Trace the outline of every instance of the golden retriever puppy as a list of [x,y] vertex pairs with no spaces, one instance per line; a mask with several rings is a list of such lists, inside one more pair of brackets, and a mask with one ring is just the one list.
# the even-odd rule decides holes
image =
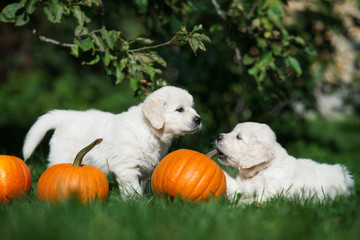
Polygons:
[[142,194],[144,185],[155,167],[166,153],[173,139],[185,134],[191,134],[201,129],[201,119],[193,107],[193,97],[185,90],[169,86],[159,89],[148,96],[143,103],[137,106],[131,107],[127,112],[116,114],[94,110],[83,111],[60,110],[53,110],[40,117],[31,128],[26,136],[23,148],[24,160],[28,159],[42,139],[48,130],[55,129],[54,134],[50,140],[49,166],[60,163],[72,163],[78,151],[98,138],[102,138],[103,142],[87,154],[82,164],[94,166],[102,170],[105,174],[114,173],[120,188],[125,195]]
[[240,193],[241,195],[240,201],[249,203],[254,201],[261,202],[278,195],[289,197],[311,198],[322,199],[329,196],[331,199],[340,194],[349,195],[354,184],[353,180],[345,166],[339,164],[333,165],[325,164],[321,164],[309,159],[297,159],[289,155],[285,149],[276,141],[276,137],[274,133],[268,125],[252,122],[246,122],[237,125],[230,133],[223,133],[218,136],[216,141],[217,153],[222,164],[231,166],[237,168],[239,171],[235,179],[226,172],[227,188],[227,195],[231,198]]

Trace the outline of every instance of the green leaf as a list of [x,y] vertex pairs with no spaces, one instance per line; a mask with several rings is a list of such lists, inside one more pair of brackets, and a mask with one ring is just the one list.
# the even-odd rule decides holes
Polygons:
[[190,46],[192,49],[195,55],[196,55],[196,53],[199,47],[199,41],[197,39],[191,38],[189,41]]
[[199,41],[211,42],[210,38],[206,35],[204,34],[194,33],[192,36],[192,38],[195,38]]
[[120,32],[114,30],[108,31],[104,30],[103,32],[105,40],[110,49],[114,49],[114,46],[115,48],[117,42],[120,37]]
[[301,75],[302,74],[302,70],[300,65],[297,59],[293,57],[289,57],[291,56],[287,57],[288,64],[296,71],[298,75]]
[[23,7],[21,5],[20,3],[14,3],[6,6],[2,11],[0,16],[0,20],[4,22],[15,22],[16,12]]
[[81,36],[86,35],[89,33],[88,30],[89,29],[83,26],[79,25],[75,28],[75,29],[74,33],[76,37],[80,38]]
[[79,46],[75,44],[74,44],[73,48],[72,46],[71,54],[76,57],[79,57]]
[[29,15],[24,12],[25,13],[23,13],[20,15],[16,17],[15,26],[22,26],[28,23],[29,19],[30,21]]
[[267,39],[269,39],[271,37],[271,33],[268,31],[264,33],[264,37]]
[[119,62],[119,66],[120,70],[122,70],[128,65],[129,59],[130,58],[122,58]]
[[124,73],[118,68],[116,68],[116,72],[115,75],[116,79],[115,84],[117,85],[121,83],[125,77],[125,73]]
[[274,61],[274,59],[272,53],[273,52],[267,52],[263,54],[260,59],[257,65],[258,67],[262,67],[268,65],[272,62]]
[[135,53],[134,55],[136,59],[143,63],[147,64],[150,63],[148,64],[152,63],[151,64],[155,61],[154,60],[145,54],[141,53]]
[[164,67],[168,66],[167,65],[166,61],[160,56],[159,55],[157,52],[148,52],[150,53],[146,53],[146,56],[150,57],[152,59],[156,62],[163,66]]
[[189,40],[188,34],[187,33],[185,27],[182,27],[181,30],[176,33],[175,38],[173,42],[174,44],[178,46],[182,46],[186,44]]
[[90,34],[90,35],[94,42],[97,47],[97,50],[100,51],[104,51],[105,49],[105,45],[103,39],[99,36],[98,36],[94,33]]
[[74,16],[80,26],[83,26],[85,22],[85,13],[81,10],[80,6],[76,5],[72,7],[73,16]]
[[93,42],[91,38],[89,37],[86,38],[81,40],[76,38],[74,41],[74,43],[78,45],[83,51],[87,51],[91,49],[93,46]]
[[282,42],[285,46],[288,45],[289,38],[289,34],[287,30],[285,29],[281,29],[282,41]]
[[259,38],[257,38],[257,44],[260,48],[265,49],[267,46],[267,44],[266,40]]
[[117,57],[112,56],[108,50],[104,52],[104,54],[103,61],[105,66],[108,66],[112,60],[113,60]]
[[147,63],[145,70],[146,68],[146,73],[149,75],[151,80],[153,80],[155,75],[155,69],[151,66],[148,64]]
[[146,13],[147,12],[148,4],[148,0],[135,0],[135,4],[136,4],[139,10],[139,13],[142,14]]
[[282,54],[282,47],[280,46],[276,43],[272,43],[271,45],[271,49],[272,49],[274,55],[277,56],[281,56]]
[[261,26],[261,22],[259,18],[256,18],[252,20],[251,27],[256,28]]
[[246,65],[250,65],[254,63],[255,62],[255,58],[251,57],[247,54],[246,53],[243,59],[243,64]]
[[281,28],[283,27],[283,23],[282,22],[281,17],[276,11],[275,12],[273,8],[270,8],[267,12],[267,14],[269,18],[272,22],[272,23],[276,25],[276,27]]
[[[200,25],[198,25],[194,26],[193,30],[192,31],[193,33],[196,32],[203,30],[203,27],[201,23]],[[185,30],[184,32],[186,32],[186,29],[183,27]]]
[[130,86],[133,91],[137,90],[140,82],[140,78],[137,76],[133,76],[130,80]]
[[256,66],[253,67],[248,70],[248,74],[255,76],[257,75],[257,74],[260,70],[260,68]]
[[297,44],[301,46],[305,46],[306,44],[304,39],[298,36],[296,37],[292,36],[291,35],[290,40],[295,42]]
[[100,59],[100,55],[99,54],[95,54],[93,59],[89,61],[84,61],[83,63],[87,65],[93,65],[97,63],[97,61],[98,63]]
[[135,43],[146,44],[146,45],[154,43],[153,42],[153,40],[145,38],[139,37],[137,38],[136,39],[129,42],[129,44]]
[[36,10],[35,4],[40,1],[38,0],[28,0],[26,4],[26,13],[31,14]]
[[49,21],[53,23],[60,23],[64,10],[64,6],[56,0],[52,0],[51,3],[44,7],[43,10]]
[[207,51],[206,50],[204,43],[201,41],[199,41],[199,49],[203,51]]

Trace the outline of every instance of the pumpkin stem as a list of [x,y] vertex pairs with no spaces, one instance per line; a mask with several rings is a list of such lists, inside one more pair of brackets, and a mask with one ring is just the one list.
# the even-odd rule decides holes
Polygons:
[[81,167],[82,161],[84,156],[92,149],[97,145],[101,143],[103,140],[104,139],[100,138],[94,141],[89,145],[81,150],[76,156],[73,165],[75,167]]
[[213,150],[206,154],[206,155],[212,159],[213,159],[219,155],[219,153],[217,149],[216,149],[214,150]]

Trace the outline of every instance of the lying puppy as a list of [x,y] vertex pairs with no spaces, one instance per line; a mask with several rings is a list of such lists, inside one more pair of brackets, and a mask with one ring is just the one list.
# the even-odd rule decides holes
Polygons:
[[247,122],[236,125],[232,132],[225,134],[221,134],[217,137],[216,144],[217,149],[216,152],[219,156],[219,160],[222,164],[231,166],[237,168],[239,171],[235,179],[231,177],[228,173],[225,173],[227,182],[227,194],[230,198],[234,198],[239,192],[241,195],[240,201],[247,203],[255,201],[260,202],[275,196],[280,195],[288,197],[313,198],[324,199],[325,196],[332,198],[340,194],[350,194],[352,188],[354,183],[345,166],[337,164],[335,165],[321,164],[308,159],[296,159],[288,154],[284,148],[276,141],[276,137],[273,131],[266,124],[262,124],[251,122]]
[[103,138],[103,142],[87,154],[82,164],[95,166],[100,169],[106,174],[113,172],[121,190],[127,195],[131,195],[135,193],[142,194],[145,184],[153,170],[160,160],[167,152],[172,140],[182,135],[193,133],[201,129],[201,119],[193,108],[193,97],[186,91],[182,89],[168,86],[160,89],[149,95],[142,104],[132,107],[126,112],[119,114],[115,114],[94,110],[89,110],[84,112],[65,110],[53,110],[40,117],[31,128],[26,136],[23,148],[24,160],[29,158],[48,130],[55,129],[54,133],[50,141],[49,166],[60,163],[72,163],[78,152],[97,138]]

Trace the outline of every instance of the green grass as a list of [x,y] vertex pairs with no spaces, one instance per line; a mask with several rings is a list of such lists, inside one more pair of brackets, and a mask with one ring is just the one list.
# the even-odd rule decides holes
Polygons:
[[4,240],[23,239],[129,239],[180,239],[306,239],[360,239],[360,186],[359,182],[360,166],[358,162],[360,137],[359,133],[360,120],[355,119],[342,123],[315,121],[307,123],[300,140],[283,144],[293,156],[312,158],[320,162],[341,163],[347,165],[354,177],[356,183],[355,192],[352,196],[339,198],[334,201],[318,202],[301,202],[297,200],[290,200],[280,197],[269,201],[261,205],[255,204],[238,206],[224,199],[215,200],[208,203],[189,203],[178,199],[172,200],[155,197],[151,194],[132,200],[123,200],[113,182],[108,201],[104,203],[98,202],[90,205],[82,206],[70,201],[58,206],[38,201],[36,197],[36,182],[45,167],[45,161],[46,155],[40,153],[40,161],[33,161],[29,163],[34,179],[32,192],[25,199],[13,201],[10,205],[0,205],[0,239]]

